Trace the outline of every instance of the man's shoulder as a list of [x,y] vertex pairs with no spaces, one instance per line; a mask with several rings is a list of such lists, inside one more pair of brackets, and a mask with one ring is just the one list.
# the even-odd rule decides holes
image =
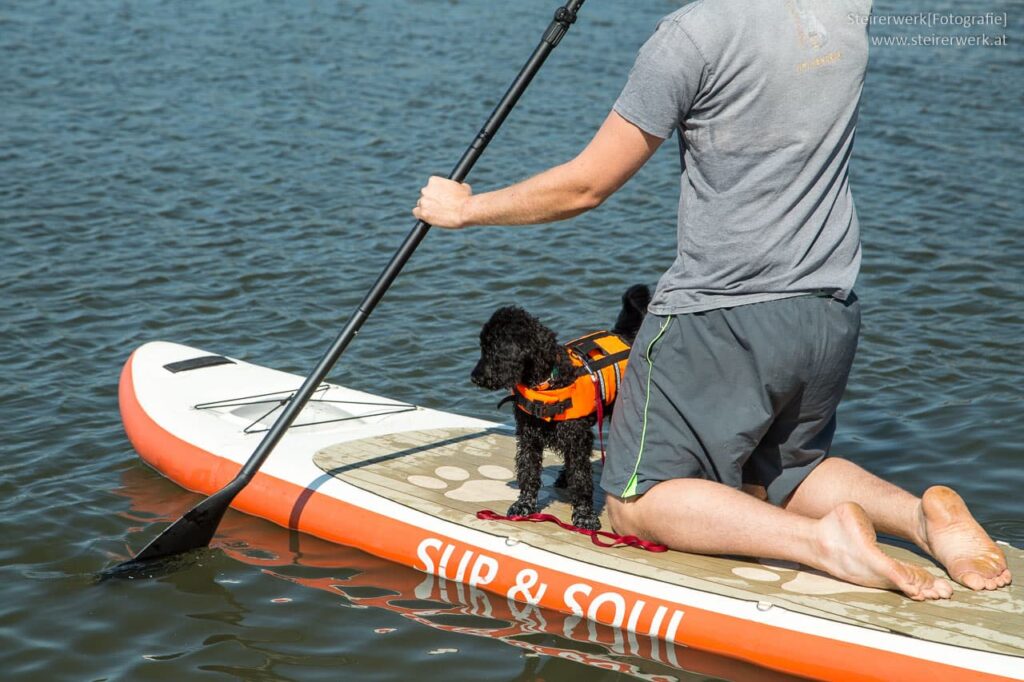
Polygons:
[[752,12],[752,0],[693,0],[661,19],[658,25],[659,29],[671,27],[684,33],[700,48],[713,44],[718,39],[727,37],[744,18]]
[[663,17],[658,23],[659,27],[671,25],[685,28],[685,26],[694,21],[694,11],[698,12],[698,18],[701,11],[700,7],[710,0],[694,0]]
[[685,28],[693,25],[712,20],[720,21],[734,15],[739,15],[745,11],[749,13],[752,8],[751,0],[693,0],[682,6],[677,10],[663,17],[660,23],[671,23]]

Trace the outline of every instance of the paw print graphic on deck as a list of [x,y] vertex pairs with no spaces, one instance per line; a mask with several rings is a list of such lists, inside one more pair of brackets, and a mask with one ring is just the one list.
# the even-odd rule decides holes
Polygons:
[[[488,502],[513,501],[518,498],[518,490],[510,485],[514,478],[514,473],[506,467],[495,465],[482,465],[475,468],[476,472],[481,478],[471,478],[471,472],[461,467],[453,466],[442,466],[434,469],[434,476],[418,475],[409,475],[406,480],[411,484],[422,488],[441,491],[445,489],[444,495],[451,499],[467,502]],[[460,484],[457,488],[449,489],[451,485]]]

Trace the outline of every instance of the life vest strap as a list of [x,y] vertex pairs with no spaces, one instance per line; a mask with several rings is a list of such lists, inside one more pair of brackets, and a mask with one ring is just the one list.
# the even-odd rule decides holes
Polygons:
[[627,349],[622,351],[599,358],[595,360],[589,357],[582,357],[583,365],[592,372],[596,372],[604,368],[628,359],[631,350]]
[[572,405],[572,399],[568,398],[557,402],[545,403],[539,401],[531,400],[516,392],[515,399],[516,406],[535,417],[542,419],[549,420],[569,409]]
[[591,349],[599,347],[594,340],[614,334],[612,332],[602,331],[595,331],[577,338],[565,344],[570,347],[583,346],[587,346]]
[[613,338],[618,340],[622,346],[628,348],[630,344],[619,335],[612,332],[602,331],[598,331],[578,338],[566,344],[567,348],[575,350],[583,357],[588,357],[591,353],[605,354],[609,350],[597,342],[599,340]]

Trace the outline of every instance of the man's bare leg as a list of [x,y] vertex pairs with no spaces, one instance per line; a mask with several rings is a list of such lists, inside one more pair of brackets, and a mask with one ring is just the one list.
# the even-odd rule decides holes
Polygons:
[[625,500],[609,495],[607,505],[615,531],[653,539],[677,550],[708,554],[732,554],[794,561],[817,568],[838,578],[864,586],[898,590],[916,600],[948,598],[952,593],[952,585],[921,568],[892,559],[878,548],[873,527],[866,513],[855,503],[843,502],[819,519],[790,512],[718,483],[696,479],[676,479],[659,483],[641,497]]
[[822,518],[842,502],[851,501],[861,506],[877,530],[908,539],[933,556],[944,566],[954,580],[974,590],[996,589],[1010,583],[1012,578],[1003,553],[975,520],[961,498],[950,487],[934,486],[928,489],[920,499],[842,458],[829,458],[816,467],[783,506],[788,511],[814,518]]

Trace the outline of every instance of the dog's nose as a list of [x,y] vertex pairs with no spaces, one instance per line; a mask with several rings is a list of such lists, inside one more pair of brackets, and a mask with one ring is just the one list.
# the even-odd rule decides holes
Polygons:
[[488,369],[481,360],[474,368],[470,375],[470,380],[476,386],[488,390],[496,390],[502,387],[497,385]]

